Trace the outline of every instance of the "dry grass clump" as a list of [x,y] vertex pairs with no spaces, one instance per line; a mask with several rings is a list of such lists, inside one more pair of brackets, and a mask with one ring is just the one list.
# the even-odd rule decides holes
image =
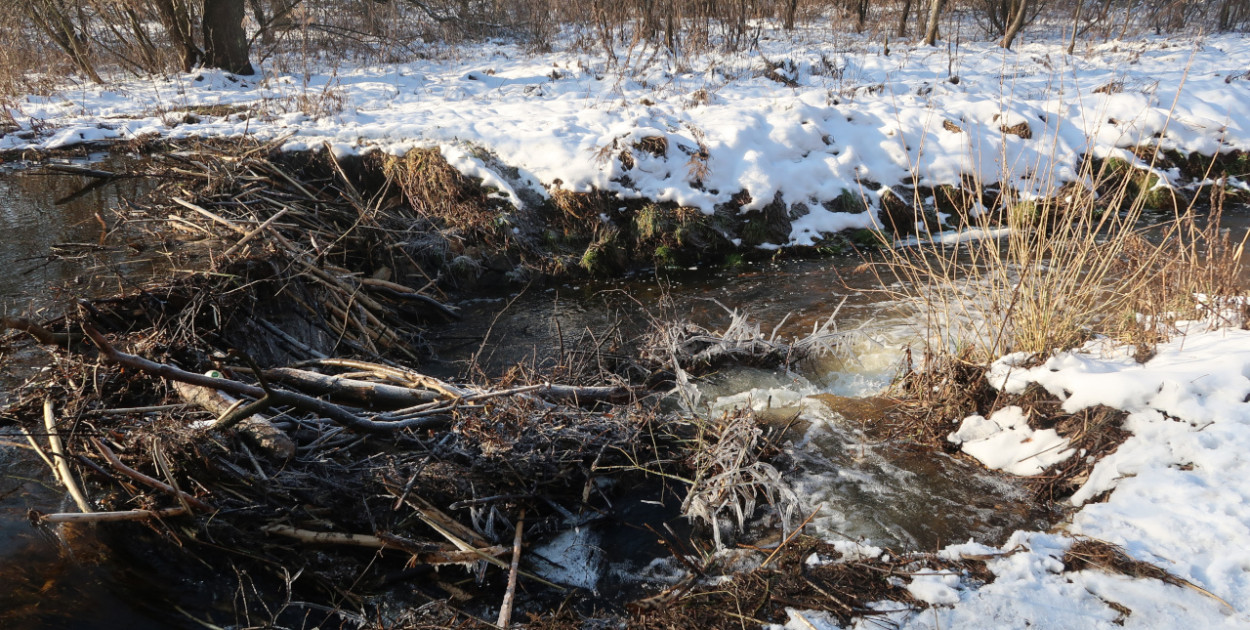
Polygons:
[[1008,189],[998,196],[998,205],[965,225],[999,237],[977,238],[956,246],[933,244],[932,232],[918,245],[887,249],[881,277],[902,280],[898,293],[919,304],[926,317],[928,351],[934,356],[949,355],[981,364],[1009,352],[1027,352],[1042,356],[1079,345],[1095,335],[1105,335],[1130,343],[1157,341],[1169,322],[1196,314],[1194,294],[1225,295],[1238,289],[1236,281],[1243,245],[1232,241],[1219,229],[1220,208],[1205,216],[1191,203],[1154,225],[1149,225],[1148,194],[1134,168],[1127,173],[1103,162],[1097,169],[1087,160],[1084,178],[1091,186],[1032,186],[1046,192],[1027,196]]
[[791,368],[803,360],[824,356],[845,354],[857,331],[840,331],[837,326],[838,308],[822,323],[814,324],[810,333],[792,338],[783,337],[779,332],[788,317],[784,318],[766,333],[759,322],[751,320],[749,313],[725,307],[717,303],[731,318],[723,330],[713,330],[688,322],[657,322],[652,331],[642,340],[639,351],[642,360],[656,366],[667,366],[697,375],[706,374],[726,364]]
[[[1218,602],[1231,612],[1233,608],[1225,601],[1203,588],[1156,565],[1132,558],[1123,547],[1109,542],[1091,538],[1080,537],[1072,545],[1065,554],[1062,561],[1067,571],[1097,570],[1138,579],[1156,579],[1171,585],[1194,590]],[[1108,605],[1120,613],[1121,617],[1116,623],[1123,626],[1123,618],[1133,613],[1130,609],[1118,603],[1107,601]]]
[[[759,552],[764,562],[758,567],[712,584],[688,582],[652,597],[631,604],[635,627],[685,629],[759,627],[771,624],[812,624],[805,615],[806,611],[822,611],[848,627],[860,620],[874,626],[877,617],[891,611],[922,608],[928,605],[913,597],[905,585],[916,576],[947,570],[960,574],[970,584],[984,583],[994,579],[985,566],[985,558],[972,558],[955,561],[942,559],[930,554],[905,554],[887,553],[874,559],[846,557],[828,542],[806,535],[798,535],[775,546],[746,548]],[[703,571],[711,576],[718,567],[710,561]],[[892,602],[886,609],[871,604]],[[819,558],[819,563],[809,564],[808,559]]]
[[766,445],[762,438],[763,432],[752,413],[737,411],[702,426],[690,462],[695,473],[682,505],[682,514],[711,528],[717,549],[724,548],[722,515],[730,516],[738,531],[745,531],[749,520],[753,517],[759,500],[766,502],[777,516],[783,531],[787,532],[802,506],[800,500],[783,479],[780,471],[771,464],[760,459]]
[[491,196],[489,191],[480,182],[464,175],[446,161],[437,147],[414,149],[402,156],[386,158],[382,171],[402,192],[405,199],[416,212],[427,217],[443,229],[482,230],[497,224],[505,208],[511,207],[507,201]]

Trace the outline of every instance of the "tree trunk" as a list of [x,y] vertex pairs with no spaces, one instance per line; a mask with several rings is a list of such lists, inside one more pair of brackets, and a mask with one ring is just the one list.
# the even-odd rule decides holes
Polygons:
[[924,41],[927,46],[935,46],[938,35],[938,22],[941,12],[946,0],[931,0],[930,8],[926,28],[926,32]]
[[1011,15],[1011,19],[1007,26],[1002,40],[1000,46],[1009,50],[1013,41],[1023,25],[1028,7],[1028,0],[1015,0],[1016,4],[1014,13]]
[[907,25],[911,12],[912,4],[912,0],[904,0],[902,10],[897,29],[897,36],[901,39],[907,37]]
[[784,12],[784,23],[783,25],[785,30],[793,30],[795,27],[795,23],[797,10],[798,0],[787,0]]
[[162,24],[171,42],[177,51],[183,72],[190,72],[195,65],[200,62],[203,57],[203,53],[195,43],[190,12],[184,0],[152,0]]
[[1074,53],[1077,36],[1080,29],[1080,24],[1082,4],[1083,4],[1082,0],[1077,0],[1075,4],[1074,14],[1072,28],[1072,33],[1067,52],[1068,55],[1073,55]]
[[243,25],[245,14],[245,0],[204,0],[203,9],[203,29],[205,46],[204,57],[205,65],[223,69],[234,74],[253,75],[255,71],[249,60],[248,42]]

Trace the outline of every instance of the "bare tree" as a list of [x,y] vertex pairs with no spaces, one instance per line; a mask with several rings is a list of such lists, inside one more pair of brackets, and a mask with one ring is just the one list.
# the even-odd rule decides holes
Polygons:
[[183,71],[188,72],[203,59],[203,51],[196,45],[190,8],[185,0],[151,0],[169,39],[177,54]]
[[786,30],[793,30],[795,26],[795,22],[798,4],[798,0],[786,0],[784,7],[783,18],[783,25]]
[[226,70],[234,74],[249,75],[256,73],[250,62],[248,40],[243,25],[245,14],[245,0],[204,0],[203,11],[204,61],[205,65]]
[[85,26],[88,20],[84,13],[83,5],[72,6],[62,0],[18,0],[18,7],[34,25],[48,37],[56,46],[62,50],[88,79],[96,83],[104,83],[93,64],[89,53],[90,45],[89,31]]
[[945,0],[931,0],[925,34],[924,43],[929,46],[935,46],[938,35],[938,22],[941,11],[945,4]]
[[1006,24],[1000,44],[1000,46],[1009,50],[1013,41],[1024,24],[1026,15],[1029,7],[1029,0],[1011,0],[1009,7],[1009,20]]

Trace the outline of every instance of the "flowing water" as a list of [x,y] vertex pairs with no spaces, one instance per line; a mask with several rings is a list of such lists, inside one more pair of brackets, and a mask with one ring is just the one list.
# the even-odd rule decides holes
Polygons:
[[734,269],[683,270],[667,274],[661,282],[650,277],[604,282],[584,282],[524,291],[461,303],[463,320],[434,332],[437,362],[424,368],[449,375],[480,370],[492,375],[518,363],[542,367],[571,362],[576,350],[599,345],[618,331],[626,339],[644,334],[655,320],[686,319],[710,329],[723,329],[730,319],[727,307],[745,310],[767,335],[775,328],[781,338],[799,338],[834,315],[845,340],[845,353],[806,362],[792,369],[728,368],[699,380],[700,408],[715,415],[735,407],[753,407],[764,419],[797,420],[806,430],[790,432],[791,449],[802,471],[789,479],[807,509],[823,506],[814,521],[817,533],[902,549],[933,549],[952,542],[1001,540],[1016,529],[1047,525],[1029,510],[1032,502],[1019,485],[962,461],[900,442],[876,443],[865,434],[864,425],[883,412],[873,401],[889,384],[900,365],[906,345],[916,339],[914,311],[879,291],[876,277],[860,269],[858,257],[748,264]]
[[[873,442],[863,428],[880,410],[877,395],[887,386],[915,332],[914,312],[877,291],[877,280],[850,257],[755,263],[732,268],[685,269],[612,281],[537,286],[461,302],[462,320],[431,332],[434,359],[420,368],[445,377],[480,371],[494,375],[518,363],[544,368],[569,363],[576,356],[598,360],[628,353],[628,345],[658,320],[686,319],[713,329],[728,323],[727,307],[744,310],[767,331],[795,338],[834,316],[846,339],[844,354],[804,363],[793,370],[729,369],[700,380],[701,409],[714,414],[735,406],[752,406],[766,419],[799,421],[788,447],[800,470],[788,479],[807,509],[821,508],[813,523],[818,534],[903,549],[932,549],[964,540],[999,541],[1016,529],[1046,526],[1030,509],[1030,500],[1016,483],[944,455],[899,442]],[[0,444],[0,626],[7,628],[79,627],[136,629],[195,625],[170,611],[189,592],[155,585],[125,559],[107,557],[89,532],[36,530],[26,521],[27,509],[50,511],[64,507],[64,494],[49,478],[46,467],[26,450]],[[121,290],[168,265],[163,250],[118,227],[116,209],[146,190],[144,180],[117,180],[76,195],[93,180],[30,169],[0,171],[0,294],[6,316],[37,316],[78,296]],[[562,556],[561,545],[592,550],[581,554],[582,574],[565,577],[602,588],[622,575],[643,574],[650,559],[666,552],[643,544],[637,532],[606,527],[587,531],[587,540],[557,541],[545,551]],[[672,506],[647,507],[646,520],[674,520]],[[0,374],[0,396],[21,384],[21,374]],[[0,436],[0,443],[23,441],[10,432]],[[124,170],[124,164],[95,164],[94,168]],[[1235,229],[1244,230],[1246,219],[1233,217]],[[612,555],[619,549],[635,550],[632,556]]]

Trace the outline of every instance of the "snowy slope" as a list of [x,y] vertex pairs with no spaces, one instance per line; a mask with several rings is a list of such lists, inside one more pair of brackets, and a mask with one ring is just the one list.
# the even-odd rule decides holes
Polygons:
[[[1006,179],[1023,188],[1044,188],[1076,177],[1081,154],[1130,156],[1122,150],[1159,136],[1162,147],[1209,154],[1230,148],[1250,149],[1250,79],[1240,78],[1250,57],[1250,36],[1223,35],[1183,41],[1150,40],[1089,45],[1068,57],[1062,40],[1022,43],[1012,52],[984,42],[932,48],[895,43],[887,57],[879,44],[842,37],[833,45],[823,31],[765,32],[758,52],[704,58],[673,69],[661,62],[620,72],[591,54],[567,52],[533,55],[509,44],[489,43],[462,48],[456,59],[382,66],[329,68],[306,76],[266,74],[256,79],[205,72],[70,87],[50,96],[28,96],[15,103],[13,113],[27,128],[0,138],[0,149],[47,148],[140,137],[247,136],[283,140],[289,150],[330,146],[339,153],[381,150],[398,154],[414,146],[440,145],[455,166],[482,175],[486,152],[532,181],[582,192],[593,188],[711,210],[744,189],[751,197],[744,210],[759,209],[779,195],[787,205],[802,204],[811,212],[794,222],[791,243],[808,244],[819,233],[872,225],[872,213],[848,214],[820,207],[846,190],[874,201],[881,186],[901,183],[954,184],[968,174],[988,183]],[[664,137],[660,155],[632,147],[642,138]],[[215,116],[203,107],[229,105],[247,109]],[[623,149],[632,153],[632,166],[616,158]]]

